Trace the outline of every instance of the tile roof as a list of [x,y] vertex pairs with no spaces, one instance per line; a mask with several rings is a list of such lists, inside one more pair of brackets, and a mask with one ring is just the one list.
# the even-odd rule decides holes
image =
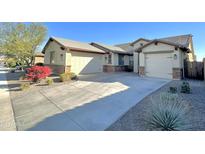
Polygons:
[[71,40],[62,38],[54,37],[50,37],[55,40],[59,43],[65,47],[70,49],[75,50],[75,49],[78,50],[93,52],[101,53],[105,53],[104,51],[89,44],[90,43],[85,43]]
[[40,52],[36,52],[35,55],[37,57],[44,57],[44,54]]
[[184,47],[188,47],[189,45],[190,38],[193,36],[190,34],[186,34],[188,35],[182,35],[169,37],[157,39],[159,40],[163,40],[164,41],[173,43],[184,46]]
[[133,54],[124,49],[118,46],[104,45],[106,44],[92,42],[91,45],[96,46],[94,47],[98,47],[103,50],[104,48],[105,51],[109,51],[114,53],[125,54]]
[[123,43],[125,44],[120,44],[114,45],[118,47],[119,47],[128,52],[133,53],[134,51],[133,45],[132,47],[130,43]]

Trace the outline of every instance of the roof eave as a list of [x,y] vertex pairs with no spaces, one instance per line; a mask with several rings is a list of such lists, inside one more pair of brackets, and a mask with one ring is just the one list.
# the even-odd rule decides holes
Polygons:
[[183,51],[187,52],[191,52],[190,51],[188,48],[181,45],[178,45],[173,43],[160,40],[155,39],[155,40],[152,41],[139,48],[134,51],[135,52],[139,52],[137,53],[142,52],[142,49],[154,43],[158,43],[158,42],[166,44],[179,48]]
[[149,42],[152,41],[144,38],[140,38],[136,40],[131,43],[130,42],[130,46],[132,46],[139,41],[142,40]]
[[45,53],[45,51],[47,47],[50,42],[54,41],[58,44],[66,49],[67,49],[69,48],[65,46],[54,38],[52,37],[50,37],[43,49],[42,52],[44,55]]

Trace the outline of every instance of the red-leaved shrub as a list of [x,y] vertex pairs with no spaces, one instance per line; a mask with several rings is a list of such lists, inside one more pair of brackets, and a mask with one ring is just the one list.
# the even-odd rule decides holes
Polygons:
[[27,69],[26,77],[29,81],[30,80],[34,82],[37,82],[41,80],[41,79],[45,79],[47,77],[51,74],[51,69],[49,67],[45,66],[32,66],[32,67]]

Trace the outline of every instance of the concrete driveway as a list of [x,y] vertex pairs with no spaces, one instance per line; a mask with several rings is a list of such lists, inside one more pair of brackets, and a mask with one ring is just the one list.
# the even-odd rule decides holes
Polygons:
[[104,130],[108,127],[142,99],[165,84],[169,82],[168,80],[149,78],[142,78],[133,73],[101,73],[81,76],[79,81],[68,84],[61,85],[54,88],[53,87],[42,89],[39,91],[25,94],[24,97],[19,97],[14,100],[13,101],[14,112],[18,130]]

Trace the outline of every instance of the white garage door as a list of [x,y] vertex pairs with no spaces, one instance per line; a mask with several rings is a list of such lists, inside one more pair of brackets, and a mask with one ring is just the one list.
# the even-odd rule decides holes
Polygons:
[[77,74],[84,74],[93,73],[102,72],[103,70],[103,55],[101,54],[90,53],[80,52],[72,52],[71,55],[71,72],[73,72]]
[[163,78],[172,79],[172,54],[170,53],[156,53],[154,54],[145,54],[145,72],[146,76],[155,77]]

